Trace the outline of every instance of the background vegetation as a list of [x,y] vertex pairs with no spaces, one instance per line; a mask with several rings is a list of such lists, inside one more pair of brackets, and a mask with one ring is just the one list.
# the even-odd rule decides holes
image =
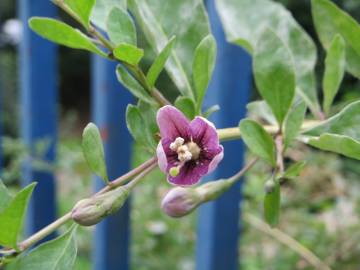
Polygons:
[[[357,269],[360,264],[360,168],[358,162],[327,153],[316,152],[298,144],[298,150],[294,150],[289,154],[300,160],[299,154],[307,159],[307,166],[299,180],[287,182],[282,202],[283,210],[279,228],[310,249],[334,269],[350,270]],[[137,188],[132,200],[133,205],[132,218],[132,261],[133,269],[194,269],[194,245],[196,241],[196,214],[178,220],[170,219],[160,212],[159,206],[161,198],[168,186],[161,172],[155,172]],[[79,136],[80,132],[89,118],[89,58],[87,53],[61,48],[60,81],[61,134],[58,149],[58,160],[55,168],[50,167],[39,160],[38,166],[55,171],[57,177],[59,193],[59,214],[68,211],[76,200],[90,193],[92,181],[81,152]],[[6,183],[12,183],[12,188],[17,188],[19,178],[20,162],[27,152],[18,139],[18,121],[14,121],[18,115],[17,96],[16,51],[14,45],[1,41],[4,35],[0,34],[0,99],[2,104],[2,114],[6,137],[3,141],[6,158],[5,168],[1,176]],[[241,242],[239,253],[242,269],[311,269],[300,256],[274,238],[260,232],[245,221],[242,223]],[[262,209],[262,191],[265,172],[265,164],[258,164],[248,176],[244,188],[244,198],[241,207],[244,215],[249,214],[261,217]],[[317,40],[311,20],[309,1],[283,0],[303,27]],[[90,269],[91,239],[92,229],[82,229],[79,235],[80,249],[77,269]],[[337,100],[339,107],[360,97],[360,84],[347,76]],[[0,26],[15,14],[15,2],[10,0],[1,0],[0,5]],[[360,2],[356,0],[333,1],[347,11],[356,19],[360,21]],[[134,165],[147,157],[137,154],[142,150],[134,147]],[[164,73],[162,80],[168,90],[173,88]],[[39,143],[39,158],[46,144]],[[318,65],[317,70],[318,74],[323,74],[323,67]],[[319,59],[324,57],[323,51],[319,51]]]

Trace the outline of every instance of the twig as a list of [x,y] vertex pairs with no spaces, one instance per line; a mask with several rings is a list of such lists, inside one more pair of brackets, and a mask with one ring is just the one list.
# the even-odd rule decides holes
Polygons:
[[276,228],[271,228],[265,223],[256,217],[250,214],[244,214],[243,217],[246,222],[256,229],[274,238],[291,249],[298,254],[311,265],[317,269],[322,270],[331,270],[331,268],[326,264],[311,251],[307,248],[291,237],[283,232]]
[[233,184],[239,180],[240,180],[242,176],[248,172],[256,163],[259,159],[260,158],[254,158],[248,163],[238,172],[234,175],[229,178],[228,179],[229,182],[233,182],[231,183]]
[[[0,254],[7,256],[21,252],[27,249],[49,235],[61,226],[71,220],[71,211],[53,222],[20,243],[18,245],[19,250],[11,249],[6,249],[0,250]],[[157,166],[157,160],[156,156],[151,158],[134,169],[123,175],[111,182],[105,187],[100,191],[93,196],[104,193],[112,189],[122,185],[126,183],[126,181],[133,177],[134,184],[127,183],[133,187],[140,181],[141,177],[142,178]]]
[[[218,129],[217,131],[219,137],[221,141],[225,141],[229,140],[240,139],[241,137],[240,129],[237,127],[232,127],[230,128]],[[323,122],[322,121],[314,120],[309,120],[304,122],[301,128],[302,132],[308,129],[316,126]],[[266,131],[270,133],[271,134],[276,134],[278,131],[278,126],[272,125],[266,125],[262,127],[264,127]]]

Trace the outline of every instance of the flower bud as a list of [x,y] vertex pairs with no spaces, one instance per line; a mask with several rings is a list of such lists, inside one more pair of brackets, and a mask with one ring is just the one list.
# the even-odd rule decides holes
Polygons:
[[212,181],[200,186],[196,188],[196,190],[200,195],[203,199],[202,198],[202,202],[205,202],[216,199],[229,189],[232,185],[231,181],[225,180],[218,180],[216,181]]
[[190,213],[202,202],[199,194],[196,190],[191,188],[175,187],[168,192],[162,200],[161,207],[166,214],[172,217],[181,217],[186,215]]
[[266,181],[265,184],[264,188],[266,193],[272,193],[274,190],[276,185],[273,179],[270,179]]
[[117,188],[106,193],[95,196],[91,198],[85,199],[78,202],[74,207],[72,211],[72,219],[77,223],[84,226],[90,226],[94,225],[98,223],[107,216],[111,215],[117,211],[122,207],[129,195],[129,191],[126,186],[122,186]]

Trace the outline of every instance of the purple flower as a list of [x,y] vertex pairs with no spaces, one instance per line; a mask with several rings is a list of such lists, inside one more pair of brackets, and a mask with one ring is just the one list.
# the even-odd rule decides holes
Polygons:
[[161,135],[161,140],[158,145],[157,150],[158,163],[160,168],[163,172],[167,173],[169,182],[176,185],[186,186],[195,184],[199,182],[201,177],[212,172],[223,158],[223,148],[219,143],[219,138],[215,126],[210,122],[204,118],[198,116],[190,122],[184,115],[184,114],[174,107],[169,105],[160,108],[157,114],[157,122],[159,126]]

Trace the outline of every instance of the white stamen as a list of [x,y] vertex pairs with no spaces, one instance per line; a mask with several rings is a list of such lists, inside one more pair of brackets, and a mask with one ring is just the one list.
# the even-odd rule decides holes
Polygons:
[[184,143],[184,139],[180,137],[177,137],[174,142],[173,141],[170,145],[170,149],[173,151],[177,151],[179,147],[183,145]]
[[169,147],[172,151],[177,152],[178,156],[178,160],[182,163],[184,163],[193,159],[198,159],[200,153],[200,149],[197,145],[197,144],[192,141],[184,145],[185,140],[181,137],[177,137],[170,145]]

